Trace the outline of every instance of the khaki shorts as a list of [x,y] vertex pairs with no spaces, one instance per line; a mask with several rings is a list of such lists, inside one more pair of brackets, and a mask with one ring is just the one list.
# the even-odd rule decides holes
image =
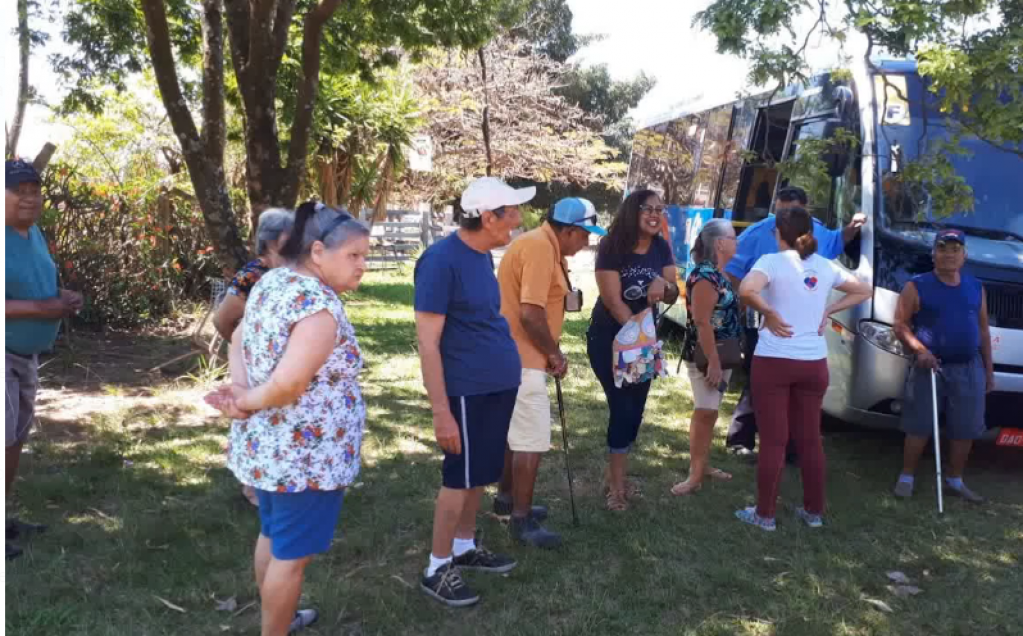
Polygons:
[[543,453],[550,449],[551,427],[551,408],[547,385],[547,374],[543,371],[535,369],[523,369],[521,385],[519,389],[508,435],[508,447],[515,452]]
[[5,352],[5,397],[6,447],[10,447],[27,439],[34,417],[35,399],[38,386],[38,356],[25,357]]
[[[694,363],[690,362],[686,362],[687,373],[691,384],[694,402],[694,409],[718,411],[723,395],[716,388],[709,387],[705,380],[705,374],[700,371]],[[730,379],[732,373],[731,369],[723,371],[723,381],[727,383]]]

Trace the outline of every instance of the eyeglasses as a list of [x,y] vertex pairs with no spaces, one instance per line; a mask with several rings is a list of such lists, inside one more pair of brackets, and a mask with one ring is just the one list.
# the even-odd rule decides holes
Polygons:
[[663,215],[667,207],[663,205],[657,206],[645,205],[641,205],[639,208],[640,212],[643,213],[653,215]]

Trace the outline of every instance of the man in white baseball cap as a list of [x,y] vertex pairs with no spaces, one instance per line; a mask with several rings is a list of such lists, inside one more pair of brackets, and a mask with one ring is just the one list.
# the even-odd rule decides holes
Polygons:
[[501,298],[490,250],[509,244],[512,232],[522,223],[518,206],[532,199],[536,188],[513,189],[498,178],[485,177],[473,181],[463,193],[460,229],[429,247],[418,260],[415,270],[415,316],[423,379],[432,409],[435,435],[443,453],[442,486],[436,502],[431,556],[420,586],[426,594],[451,607],[474,605],[480,599],[459,576],[462,568],[503,574],[518,565],[511,557],[492,553],[475,544],[476,517],[484,487],[500,480],[509,428],[521,378],[521,361],[507,322],[500,312]]

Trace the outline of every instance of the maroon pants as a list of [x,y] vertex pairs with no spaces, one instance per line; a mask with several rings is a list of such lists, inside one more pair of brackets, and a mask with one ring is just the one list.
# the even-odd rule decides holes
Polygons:
[[761,437],[757,476],[757,512],[760,517],[774,518],[779,487],[785,464],[786,445],[791,437],[798,454],[802,476],[805,511],[814,514],[823,514],[825,503],[825,461],[820,430],[821,407],[829,379],[826,359],[810,361],[754,356],[751,373],[752,393],[757,422]]

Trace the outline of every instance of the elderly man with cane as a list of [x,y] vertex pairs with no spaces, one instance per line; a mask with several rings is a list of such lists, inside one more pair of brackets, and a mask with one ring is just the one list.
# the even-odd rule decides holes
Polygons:
[[959,229],[942,229],[937,232],[933,250],[934,271],[912,277],[901,292],[896,312],[894,330],[904,346],[914,357],[914,365],[907,376],[901,425],[906,434],[903,469],[894,488],[894,495],[905,498],[913,495],[915,470],[933,432],[932,427],[939,408],[944,412],[947,437],[951,440],[948,475],[943,479],[946,491],[977,504],[985,500],[964,484],[963,473],[974,441],[984,434],[985,400],[994,385],[993,365],[985,291],[977,279],[962,271],[966,258],[965,234]]
[[559,380],[567,373],[568,362],[558,345],[566,311],[582,311],[581,291],[572,289],[565,260],[588,245],[590,234],[607,235],[596,223],[597,215],[592,203],[582,198],[566,198],[557,202],[543,226],[526,233],[513,242],[501,261],[497,278],[501,289],[501,313],[507,319],[522,362],[522,378],[509,430],[503,475],[493,510],[498,514],[511,514],[510,530],[512,538],[522,544],[551,549],[562,544],[560,535],[543,527],[540,522],[548,516],[546,507],[532,506],[534,488],[541,457],[550,448],[551,426],[551,408],[547,385],[549,374]]

